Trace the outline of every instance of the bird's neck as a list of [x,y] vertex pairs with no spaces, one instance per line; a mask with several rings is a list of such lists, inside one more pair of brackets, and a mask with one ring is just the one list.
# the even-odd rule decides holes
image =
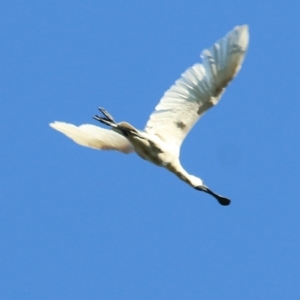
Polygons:
[[179,161],[175,161],[167,165],[166,168],[177,176],[177,177],[191,186],[195,188],[195,187],[203,184],[202,180],[201,179],[189,174],[181,165]]

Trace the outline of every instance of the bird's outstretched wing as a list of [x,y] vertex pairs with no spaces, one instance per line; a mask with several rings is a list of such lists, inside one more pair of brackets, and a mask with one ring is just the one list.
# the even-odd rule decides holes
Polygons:
[[165,93],[146,124],[145,131],[158,136],[163,140],[179,147],[186,136],[192,127],[203,114],[207,110],[218,103],[227,85],[235,76],[241,67],[248,45],[249,37],[247,25],[236,27],[223,38],[216,43],[209,49],[203,51],[201,56],[203,60],[202,64],[196,64],[185,71],[180,79]]
[[134,152],[134,148],[128,140],[114,131],[101,128],[93,125],[87,124],[76,126],[72,124],[61,122],[56,122],[48,124],[56,130],[61,132],[78,144],[88,147],[96,149],[107,150],[116,150],[121,152],[126,153]]

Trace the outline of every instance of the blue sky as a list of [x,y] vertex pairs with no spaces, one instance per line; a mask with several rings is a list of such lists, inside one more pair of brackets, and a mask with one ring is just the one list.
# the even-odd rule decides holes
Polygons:
[[[300,71],[299,66],[300,38],[299,1],[163,1],[12,1],[2,1],[0,16],[0,70],[1,86],[0,133],[1,137],[0,158],[1,174],[0,197],[0,299],[7,299],[279,299],[300,299],[300,217],[299,185],[300,173],[300,117]],[[196,191],[178,180],[175,176],[142,160],[138,156],[91,150],[77,145],[47,125],[54,120],[70,122],[78,125],[84,123],[98,124],[91,118],[100,106],[105,107],[119,121],[126,120],[141,130],[160,98],[186,68],[198,61],[200,52],[222,37],[235,26],[248,23],[250,27],[250,46],[242,70],[227,90],[220,103],[201,119],[184,142],[181,152],[182,163],[189,173],[200,176],[213,190],[232,199],[232,206],[222,207],[210,196]]]

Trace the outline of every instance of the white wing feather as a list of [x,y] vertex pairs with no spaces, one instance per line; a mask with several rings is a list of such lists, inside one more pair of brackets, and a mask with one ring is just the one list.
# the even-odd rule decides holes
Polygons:
[[227,85],[235,76],[241,67],[249,42],[248,25],[236,27],[223,38],[216,43],[209,49],[203,51],[201,56],[203,60],[202,64],[196,64],[184,72],[182,76],[164,95],[150,117],[146,125],[145,131],[158,136],[163,140],[179,147],[187,134],[200,117],[211,107],[218,103]]
[[56,122],[49,124],[51,127],[64,134],[80,145],[96,149],[109,150],[116,150],[121,152],[126,153],[134,152],[134,148],[128,140],[119,134],[111,130],[104,129],[93,125],[87,124],[76,126],[72,124],[61,122],[54,121]]

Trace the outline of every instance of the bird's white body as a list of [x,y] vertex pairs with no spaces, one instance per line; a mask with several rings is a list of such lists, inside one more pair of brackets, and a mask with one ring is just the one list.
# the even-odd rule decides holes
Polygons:
[[112,131],[88,124],[77,126],[62,122],[53,122],[50,126],[66,135],[81,145],[97,149],[108,150],[116,150],[126,153],[135,152],[144,159],[158,166],[164,167],[176,175],[191,186],[199,190],[204,191],[214,196],[223,205],[228,205],[231,201],[214,193],[206,187],[201,179],[187,173],[181,165],[179,158],[181,144],[192,127],[207,110],[218,103],[226,87],[239,71],[247,49],[249,40],[248,25],[236,27],[223,38],[216,43],[209,49],[202,52],[203,64],[196,64],[185,72],[182,76],[163,96],[147,123],[144,131],[138,130],[126,122],[116,123],[108,112],[100,108],[105,117],[96,116],[95,119],[111,127]]
[[139,135],[138,136],[134,135],[127,137],[133,146],[136,153],[142,158],[158,166],[164,167],[170,171],[175,174],[181,179],[187,183],[194,187],[201,185],[203,183],[201,179],[193,176],[187,173],[183,168],[180,163],[179,156],[179,148],[172,145],[160,139],[158,136],[144,132],[138,131]]

